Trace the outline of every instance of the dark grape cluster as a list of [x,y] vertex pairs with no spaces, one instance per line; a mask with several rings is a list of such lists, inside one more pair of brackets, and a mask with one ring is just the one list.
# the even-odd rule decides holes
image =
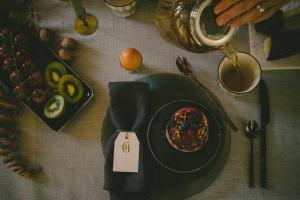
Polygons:
[[40,72],[38,67],[31,57],[29,48],[30,42],[26,34],[20,31],[13,31],[8,28],[0,29],[0,70],[1,70],[8,75],[12,87],[15,95],[19,100],[29,101],[36,104],[44,104],[47,100],[47,93],[45,87],[45,83],[44,74]]

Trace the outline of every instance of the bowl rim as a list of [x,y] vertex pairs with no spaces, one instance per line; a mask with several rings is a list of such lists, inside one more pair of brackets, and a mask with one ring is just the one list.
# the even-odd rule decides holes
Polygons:
[[218,131],[217,135],[221,138],[221,130],[220,125],[214,114],[210,111],[204,106],[200,103],[194,100],[186,100],[183,99],[179,100],[175,100],[170,102],[163,105],[154,113],[149,122],[147,130],[147,144],[151,154],[158,164],[165,168],[166,169],[173,172],[182,174],[193,173],[199,171],[204,168],[208,166],[217,156],[221,147],[221,139],[218,140],[217,148],[216,149],[214,153],[211,157],[206,163],[195,169],[189,170],[180,170],[172,168],[164,164],[157,156],[154,152],[151,146],[152,146],[151,142],[150,141],[150,132],[151,126],[158,113],[166,107],[172,104],[177,103],[183,102],[192,103],[198,105],[202,108],[208,113],[209,113],[212,118],[217,122],[218,126]]

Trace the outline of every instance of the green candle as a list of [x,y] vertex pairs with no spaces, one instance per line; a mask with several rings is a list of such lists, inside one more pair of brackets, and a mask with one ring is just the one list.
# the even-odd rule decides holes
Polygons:
[[77,17],[82,17],[85,13],[85,8],[84,8],[82,3],[81,0],[70,0],[73,8],[75,12]]
[[88,13],[86,13],[86,11],[81,1],[82,0],[70,0],[70,2],[76,14],[76,17],[74,23],[74,29],[79,33],[83,35],[89,35],[95,32],[98,26],[98,21],[96,17]]

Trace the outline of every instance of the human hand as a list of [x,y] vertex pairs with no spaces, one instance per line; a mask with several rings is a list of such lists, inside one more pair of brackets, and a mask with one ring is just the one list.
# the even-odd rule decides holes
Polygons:
[[223,25],[227,23],[232,27],[236,27],[248,23],[257,23],[261,21],[265,20],[271,16],[284,5],[291,0],[220,0],[220,2],[214,7],[214,11],[216,15],[218,15],[216,21],[218,25]]

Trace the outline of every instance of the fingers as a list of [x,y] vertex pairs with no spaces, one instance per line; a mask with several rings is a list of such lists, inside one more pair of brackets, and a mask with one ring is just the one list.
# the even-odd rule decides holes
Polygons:
[[[271,0],[239,0],[241,1],[235,0],[221,0],[221,2],[215,6],[214,11],[216,13],[221,13],[216,20],[217,25],[223,25],[229,22],[230,27],[236,27],[248,23],[256,23],[264,20],[268,18],[285,4],[291,0],[281,0],[277,1]],[[256,5],[260,5],[261,8],[264,8],[265,12],[261,12],[257,9]],[[224,6],[222,10],[220,6]]]
[[248,23],[254,19],[260,14],[256,9],[252,9],[252,10],[241,16],[229,22],[230,27],[237,27],[244,24]]
[[[262,0],[242,0],[227,10],[219,16],[217,18],[217,23],[218,25],[222,25],[226,23],[237,16],[239,16],[242,14],[247,12],[248,11],[260,2],[264,1]],[[252,13],[250,14],[255,16],[254,13]],[[245,20],[245,17],[243,17],[243,20]]]
[[257,23],[267,19],[273,15],[278,9],[280,9],[281,6],[275,6],[273,7],[272,7],[267,10],[262,14],[255,18],[249,22],[247,23]]
[[[247,23],[251,23],[253,20],[257,18],[265,15],[265,13],[260,13],[256,6],[257,4],[256,4],[251,7],[253,8],[238,17],[235,18],[230,21],[229,24],[232,27],[236,27]],[[263,2],[258,4],[266,10],[266,13],[270,8],[275,7],[269,2]]]
[[238,0],[221,0],[214,8],[214,10],[215,14],[219,14],[229,8],[233,5],[237,3],[238,2],[240,1]]
[[266,12],[265,12],[256,18],[250,21],[249,23],[257,23],[262,21],[265,20],[270,17],[278,10],[284,5],[290,1],[291,0],[279,0],[281,1],[276,1],[276,3],[274,3],[272,7],[266,10]]

